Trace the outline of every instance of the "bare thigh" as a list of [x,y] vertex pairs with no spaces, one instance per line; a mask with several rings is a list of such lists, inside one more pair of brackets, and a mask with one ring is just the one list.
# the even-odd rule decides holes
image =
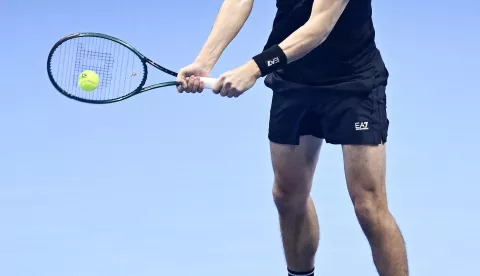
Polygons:
[[350,145],[343,146],[343,153],[345,173],[348,190],[352,201],[357,211],[376,209],[386,207],[387,203],[385,182],[386,174],[386,146],[384,144],[376,146]]
[[275,178],[275,182],[274,193],[276,188],[279,189],[279,192],[292,195],[292,194],[303,195],[310,193],[313,177],[318,159],[321,146],[323,140],[312,136],[301,136],[299,145],[283,145],[270,142],[271,157]]

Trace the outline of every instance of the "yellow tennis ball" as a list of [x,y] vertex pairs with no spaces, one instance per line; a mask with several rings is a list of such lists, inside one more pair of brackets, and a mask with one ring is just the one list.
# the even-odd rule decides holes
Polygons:
[[84,90],[88,92],[90,92],[97,88],[99,83],[99,77],[95,72],[90,70],[86,70],[81,73],[78,78],[78,85]]

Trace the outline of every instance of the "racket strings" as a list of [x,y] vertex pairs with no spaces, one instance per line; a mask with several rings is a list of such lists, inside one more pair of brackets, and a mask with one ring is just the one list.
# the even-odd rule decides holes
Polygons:
[[[74,69],[74,73],[73,80],[75,81],[82,72],[86,70],[91,70],[95,72],[100,76],[102,76],[101,80],[102,80],[99,84],[99,88],[110,85],[112,80],[113,76],[112,70],[114,65],[114,58],[112,54],[108,53],[91,51],[92,50],[86,50],[84,43],[78,43],[77,46],[75,58]],[[87,62],[95,59],[98,61],[94,64]]]
[[[64,41],[55,51],[49,65],[49,69],[55,81],[60,88],[75,97],[88,100],[97,101],[108,101],[117,99],[125,96],[138,89],[141,85],[146,73],[142,62],[138,56],[127,48],[120,44],[107,39],[96,37],[80,37]],[[87,70],[95,71],[99,78],[99,83],[96,89],[90,92],[83,90],[78,83],[78,78],[82,72]]]

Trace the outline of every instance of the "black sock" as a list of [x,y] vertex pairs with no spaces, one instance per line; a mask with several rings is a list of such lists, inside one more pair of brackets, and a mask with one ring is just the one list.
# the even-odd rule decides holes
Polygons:
[[289,269],[288,270],[288,276],[314,276],[314,268],[311,269],[311,270],[300,272],[293,271]]

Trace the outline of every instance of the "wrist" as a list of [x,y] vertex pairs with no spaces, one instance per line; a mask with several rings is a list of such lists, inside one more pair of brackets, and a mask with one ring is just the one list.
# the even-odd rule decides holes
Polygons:
[[202,68],[210,72],[214,66],[215,64],[215,62],[208,61],[208,60],[197,57],[194,62],[196,64]]
[[273,45],[273,46],[259,54],[253,57],[254,62],[256,63],[260,71],[261,76],[265,76],[271,73],[281,69],[288,63],[287,56],[279,45]]
[[248,62],[247,62],[246,66],[250,69],[249,70],[256,79],[260,78],[262,75],[261,71],[259,67],[256,62],[253,59]]

